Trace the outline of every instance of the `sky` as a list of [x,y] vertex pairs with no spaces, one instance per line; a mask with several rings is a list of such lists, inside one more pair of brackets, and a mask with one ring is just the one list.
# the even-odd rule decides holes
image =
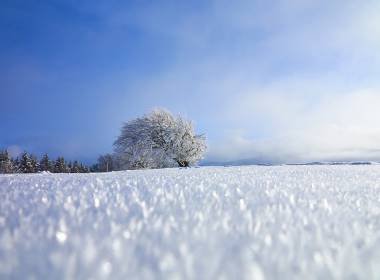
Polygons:
[[112,145],[124,122],[147,113],[154,108],[161,107],[192,120],[198,133],[205,133],[209,147],[204,160],[212,162],[246,159],[263,163],[290,163],[316,161],[380,160],[380,2],[376,0],[250,0],[172,1],[168,0],[104,1],[44,0],[2,0],[0,15],[0,148],[8,148],[13,155],[24,150],[40,155],[46,151],[53,156],[63,155],[68,158],[92,162],[102,153],[112,152]]

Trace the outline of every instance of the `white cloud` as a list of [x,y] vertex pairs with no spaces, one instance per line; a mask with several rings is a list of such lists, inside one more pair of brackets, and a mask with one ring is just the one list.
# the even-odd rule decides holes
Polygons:
[[209,158],[221,160],[235,160],[241,158],[255,158],[262,161],[277,162],[301,162],[319,160],[380,160],[380,111],[377,106],[380,102],[380,91],[368,89],[339,95],[326,95],[316,103],[311,105],[306,104],[303,99],[291,98],[285,100],[284,96],[271,95],[267,94],[256,99],[255,108],[261,108],[254,113],[261,114],[261,118],[273,123],[274,128],[269,138],[256,140],[245,137],[243,133],[239,134],[235,132],[234,136],[222,143],[216,144],[210,151]]

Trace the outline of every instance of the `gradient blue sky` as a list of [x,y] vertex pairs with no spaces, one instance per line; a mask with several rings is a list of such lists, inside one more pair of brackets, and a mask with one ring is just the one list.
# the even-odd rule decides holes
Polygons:
[[61,154],[72,159],[77,158],[91,163],[99,154],[112,151],[112,144],[119,131],[122,122],[143,114],[155,107],[164,107],[175,113],[180,113],[195,121],[197,131],[207,134],[209,147],[206,159],[212,161],[223,161],[251,158],[264,162],[294,162],[318,160],[380,160],[380,1],[364,1],[280,0],[146,1],[2,0],[0,12],[0,146],[14,151],[26,149],[37,154],[47,152],[54,156]]

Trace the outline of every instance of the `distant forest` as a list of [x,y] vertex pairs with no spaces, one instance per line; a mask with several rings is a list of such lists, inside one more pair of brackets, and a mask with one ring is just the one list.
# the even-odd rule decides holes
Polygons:
[[34,155],[26,152],[22,153],[20,157],[13,158],[10,156],[7,150],[0,150],[0,173],[4,174],[21,173],[37,173],[41,172],[62,173],[78,173],[103,172],[112,171],[112,163],[108,160],[112,161],[111,157],[106,156],[100,156],[97,163],[91,166],[87,166],[79,161],[66,161],[64,157],[59,157],[55,159],[50,159],[47,153],[39,159]]

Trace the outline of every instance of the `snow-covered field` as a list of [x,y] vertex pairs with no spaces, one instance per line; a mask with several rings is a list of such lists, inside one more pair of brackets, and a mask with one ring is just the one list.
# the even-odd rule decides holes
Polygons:
[[380,166],[299,166],[253,167],[213,167],[119,172],[104,174],[63,175],[49,174],[23,175],[0,175],[0,279],[257,279],[380,279]]

